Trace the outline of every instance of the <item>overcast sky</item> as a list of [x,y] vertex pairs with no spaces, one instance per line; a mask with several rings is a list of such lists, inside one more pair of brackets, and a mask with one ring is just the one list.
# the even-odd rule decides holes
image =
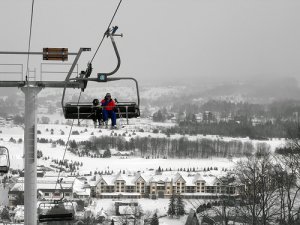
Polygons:
[[[275,77],[297,77],[300,73],[300,0],[124,0],[113,24],[119,26],[120,32],[124,33],[124,37],[116,40],[121,54],[122,64],[118,76],[134,76],[143,83],[153,82],[163,84],[177,84],[186,83],[201,84],[205,82],[215,82],[227,80],[235,82],[258,78],[262,76]],[[84,54],[80,62],[80,70],[85,69],[86,63],[90,60],[117,5],[119,0],[35,0],[31,51],[40,51],[44,47],[68,47],[70,51],[76,51],[81,47],[92,47],[92,52]],[[0,51],[26,51],[28,47],[28,41],[31,4],[31,0],[0,0],[0,25],[1,29],[0,46]],[[94,61],[94,75],[98,72],[106,72],[113,68],[116,62],[110,42],[106,39]],[[30,69],[38,67],[41,62],[39,57],[34,56],[30,61]],[[19,62],[20,57],[10,58],[0,57],[1,62]],[[22,63],[27,62],[23,56]]]

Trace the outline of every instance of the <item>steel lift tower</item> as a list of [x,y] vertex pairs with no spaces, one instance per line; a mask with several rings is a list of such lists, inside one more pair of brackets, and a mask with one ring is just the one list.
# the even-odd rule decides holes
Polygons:
[[59,49],[59,48],[46,48],[41,52],[0,52],[0,54],[8,55],[43,55],[43,60],[59,60],[64,61],[68,59],[68,55],[76,56],[72,64],[65,80],[63,81],[29,81],[27,76],[25,81],[0,81],[0,87],[15,87],[20,88],[25,95],[25,116],[24,143],[24,165],[25,169],[24,180],[24,204],[25,210],[24,225],[37,225],[37,137],[37,119],[36,114],[38,93],[44,88],[84,88],[84,84],[82,81],[74,80],[71,81],[70,78],[82,52],[92,50],[89,48],[80,48],[77,53],[69,53],[66,48]]

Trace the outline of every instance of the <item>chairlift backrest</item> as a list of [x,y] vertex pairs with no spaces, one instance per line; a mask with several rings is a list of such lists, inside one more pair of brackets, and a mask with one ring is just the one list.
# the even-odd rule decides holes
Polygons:
[[4,165],[2,160],[0,160],[0,173],[8,173],[10,167],[10,163],[9,152],[7,148],[3,146],[0,146],[0,159],[4,159]]

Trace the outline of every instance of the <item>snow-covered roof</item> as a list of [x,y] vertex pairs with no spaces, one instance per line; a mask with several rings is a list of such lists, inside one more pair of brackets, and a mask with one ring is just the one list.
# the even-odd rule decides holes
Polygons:
[[191,177],[185,177],[184,180],[186,181],[185,185],[188,186],[194,186],[195,184],[195,177],[193,176],[189,176]]
[[18,192],[22,191],[23,193],[24,189],[24,183],[15,183],[11,189],[10,188],[10,192]]
[[[59,190],[61,188],[60,185],[61,184],[51,183],[37,183],[37,189],[40,190]],[[68,183],[69,184],[63,183],[61,185],[63,189],[72,189],[72,184]]]
[[221,180],[216,177],[218,176],[208,173],[201,174],[199,173],[192,173],[178,172],[174,173],[170,172],[163,172],[160,174],[141,173],[129,174],[128,173],[124,174],[120,172],[119,173],[110,175],[96,175],[96,180],[89,180],[88,183],[91,187],[98,185],[99,181],[104,181],[107,185],[114,186],[116,181],[124,181],[126,186],[131,186],[135,185],[138,179],[143,179],[148,186],[151,183],[156,183],[158,186],[160,182],[162,184],[168,183],[172,183],[174,186],[178,180],[181,179],[185,182],[186,186],[195,186],[197,181],[205,182],[205,186],[213,186],[217,183],[223,184]]
[[206,176],[208,175],[204,175],[203,177],[205,181],[205,185],[208,186],[215,186],[217,182],[221,184],[222,183],[221,180],[220,181],[217,177],[210,175]]
[[162,174],[158,175],[155,175],[149,178],[148,183],[155,182],[155,183],[164,182],[172,182],[173,178],[174,177],[172,177],[167,174]]
[[177,173],[176,173],[174,177],[173,181],[176,182],[181,178],[183,178],[181,174]]
[[[40,190],[58,190],[60,189],[60,185],[55,183],[37,183],[37,189]],[[15,183],[11,189],[10,188],[10,192],[24,192],[24,183]],[[72,184],[68,184],[62,183],[62,187],[64,190],[68,190],[72,189]]]
[[85,179],[77,179],[74,181],[73,188],[73,192],[78,195],[81,196],[90,196],[90,192],[91,192],[90,188],[86,188],[86,183]]
[[140,174],[133,175],[129,174],[123,174],[119,172],[118,174],[114,175],[100,175],[96,176],[96,181],[89,181],[90,186],[96,186],[100,181],[104,181],[107,185],[115,185],[115,182],[120,181],[125,181],[125,182],[127,186],[131,185],[135,185],[135,182],[141,177],[145,180]]
[[[37,179],[37,183],[56,183],[57,181],[57,174],[56,172],[56,176],[50,176],[38,177]],[[60,179],[62,179],[62,183],[69,183],[69,184],[74,182],[76,178],[77,177],[70,176],[66,177],[62,176],[60,176]],[[19,183],[23,183],[24,181],[24,177],[19,177],[17,181]]]
[[78,191],[74,192],[76,195],[81,196],[90,196],[90,191],[86,190],[87,191]]
[[195,183],[197,181],[202,181],[205,179],[200,175],[202,174],[197,173],[194,177],[194,178]]
[[[38,177],[37,180],[37,189],[40,190],[59,190],[60,188],[60,184],[57,184],[57,176],[55,177]],[[10,192],[23,192],[24,190],[24,177],[19,177],[21,178],[18,178],[16,183],[14,184],[10,190]],[[63,189],[72,189],[75,178],[76,177],[64,177],[62,181],[61,185]]]
[[108,185],[114,185],[115,180],[115,176],[113,175],[101,175],[99,180],[97,183],[96,181],[96,186],[97,184],[101,179],[102,180]]

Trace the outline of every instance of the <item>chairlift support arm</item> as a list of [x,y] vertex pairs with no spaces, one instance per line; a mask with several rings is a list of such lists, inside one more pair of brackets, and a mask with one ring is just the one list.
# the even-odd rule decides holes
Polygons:
[[121,60],[116,44],[114,38],[114,36],[122,36],[120,37],[124,36],[121,34],[121,35],[109,33],[110,34],[108,34],[111,40],[116,56],[118,61],[117,64],[116,68],[112,71],[108,73],[101,73],[107,76],[110,76],[116,73],[119,69],[121,64]]

